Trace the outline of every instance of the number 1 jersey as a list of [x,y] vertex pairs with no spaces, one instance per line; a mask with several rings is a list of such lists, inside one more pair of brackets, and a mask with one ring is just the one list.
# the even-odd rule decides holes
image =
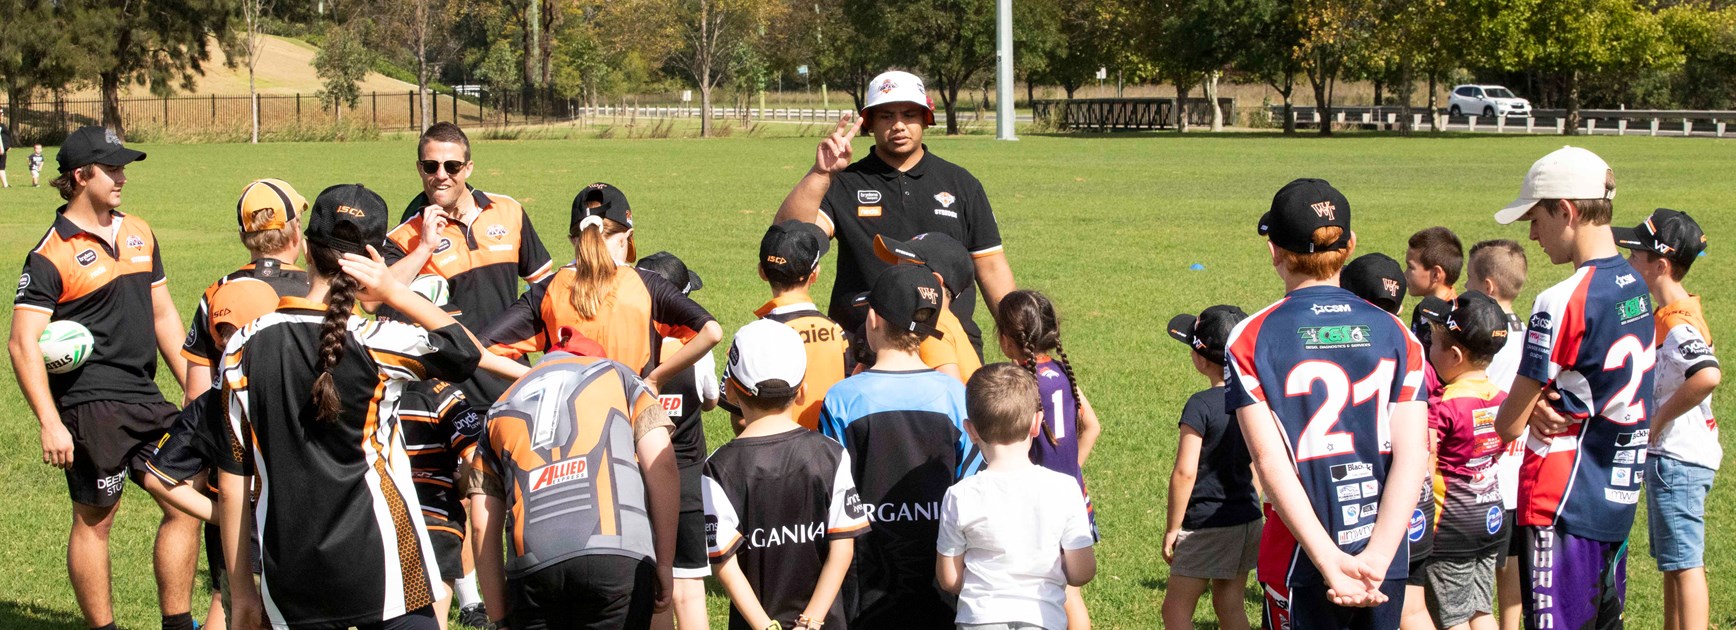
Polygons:
[[[1226,351],[1226,402],[1231,411],[1262,402],[1268,407],[1317,518],[1342,551],[1360,554],[1371,536],[1391,461],[1390,416],[1392,404],[1423,400],[1423,348],[1399,319],[1337,286],[1316,286],[1298,289],[1241,323],[1232,333]],[[1294,584],[1319,584],[1321,576],[1282,523],[1268,523],[1261,556],[1261,581]],[[1387,580],[1407,577],[1407,549],[1402,545],[1387,572]],[[1288,540],[1288,545],[1266,544]]]

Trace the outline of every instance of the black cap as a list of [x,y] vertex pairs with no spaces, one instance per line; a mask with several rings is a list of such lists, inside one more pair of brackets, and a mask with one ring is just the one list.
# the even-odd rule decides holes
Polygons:
[[639,269],[652,271],[682,290],[684,294],[699,290],[704,286],[702,280],[698,274],[687,267],[684,262],[670,252],[660,251],[637,261],[635,266]]
[[[1269,238],[1275,246],[1297,253],[1313,253],[1319,251],[1333,251],[1347,247],[1350,237],[1350,205],[1345,197],[1325,180],[1302,178],[1293,181],[1280,189],[1273,199],[1270,210],[1260,218],[1258,233]],[[1330,226],[1343,227],[1343,233],[1338,241],[1328,246],[1317,248],[1312,244],[1312,235],[1317,229]]]
[[941,281],[926,267],[900,265],[889,268],[880,274],[866,297],[867,306],[894,329],[909,331],[938,338],[943,335],[935,329],[941,312]]
[[1378,253],[1370,253],[1356,258],[1346,265],[1340,274],[1340,286],[1355,295],[1395,315],[1400,311],[1405,295],[1405,281],[1403,268],[1397,261],[1386,255]]
[[880,235],[875,236],[875,254],[884,261],[895,264],[901,261],[907,261],[922,265],[939,274],[951,296],[957,298],[974,283],[974,263],[967,248],[952,236],[938,232],[928,232],[900,241]]
[[1508,319],[1506,313],[1494,299],[1482,293],[1473,291],[1463,294],[1450,303],[1437,297],[1426,297],[1417,305],[1417,311],[1423,319],[1442,326],[1449,339],[1464,347],[1476,358],[1486,359],[1495,355],[1509,340]]
[[84,126],[70,134],[62,145],[57,156],[58,169],[61,174],[92,164],[100,164],[108,166],[123,166],[132,162],[146,160],[147,153],[125,148],[114,130],[99,126]]
[[1617,245],[1628,249],[1648,251],[1668,259],[1679,268],[1688,270],[1706,247],[1706,238],[1704,232],[1694,219],[1682,212],[1664,208],[1659,208],[1641,224],[1632,228],[1613,228]]
[[771,226],[762,238],[759,251],[759,267],[768,280],[782,284],[798,284],[807,280],[829,248],[829,237],[817,225],[802,221],[788,220]]
[[367,254],[366,246],[382,247],[387,234],[388,211],[384,200],[377,194],[360,184],[345,184],[328,187],[318,195],[309,213],[306,234],[308,242],[332,248],[344,253]]
[[1217,364],[1223,364],[1228,339],[1235,326],[1249,316],[1241,309],[1232,305],[1216,305],[1206,309],[1197,316],[1186,314],[1178,314],[1170,320],[1167,329],[1171,337],[1191,347],[1195,352]]
[[[633,227],[632,212],[625,194],[613,185],[599,182],[588,185],[579,192],[573,200],[569,228],[569,236],[578,236],[580,223],[587,217],[596,216],[612,220],[629,228]],[[594,208],[586,207],[593,201],[601,204]]]

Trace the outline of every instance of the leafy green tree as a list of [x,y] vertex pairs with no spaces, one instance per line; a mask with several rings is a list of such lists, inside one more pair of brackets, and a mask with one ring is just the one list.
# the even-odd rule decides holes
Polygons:
[[327,30],[322,45],[314,60],[315,69],[324,86],[315,94],[324,107],[332,108],[336,117],[341,121],[341,108],[357,108],[361,94],[358,84],[364,79],[374,64],[376,54],[367,44],[370,24],[366,18],[355,17],[345,22],[331,25]]
[[1659,18],[1634,0],[1588,0],[1573,2],[1554,0],[1526,0],[1524,38],[1510,44],[1524,47],[1528,64],[1536,70],[1556,76],[1563,88],[1567,133],[1575,135],[1580,127],[1581,87],[1588,78],[1600,75],[1612,76],[1631,75],[1645,68],[1678,67],[1682,60],[1681,50],[1665,35]]
[[143,2],[124,0],[62,0],[51,5],[49,21],[39,24],[32,34],[54,32],[56,54],[75,55],[82,59],[67,61],[63,67],[96,74],[96,82],[102,94],[102,124],[123,136],[125,127],[120,108],[120,91],[129,84],[148,85],[153,94],[168,95],[178,89],[191,91],[211,57],[211,45],[232,46],[239,30],[234,26],[241,12],[237,0],[178,0],[174,2]]
[[1301,47],[1303,35],[1299,20],[1295,17],[1296,0],[1259,0],[1249,4],[1249,21],[1254,34],[1251,40],[1239,53],[1234,63],[1238,69],[1268,85],[1281,96],[1282,104],[1282,122],[1284,133],[1295,134],[1294,99],[1297,77],[1302,71]]

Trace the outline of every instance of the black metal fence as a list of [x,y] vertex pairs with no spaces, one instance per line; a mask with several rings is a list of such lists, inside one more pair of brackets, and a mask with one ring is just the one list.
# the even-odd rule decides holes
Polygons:
[[[1178,122],[1177,99],[1168,97],[1154,98],[1105,98],[1050,100],[1037,100],[1032,102],[1034,120],[1047,121],[1060,130],[1113,131],[1167,129],[1176,126]],[[1182,102],[1179,112],[1190,125],[1209,125],[1211,121],[1211,101],[1203,98],[1189,98]],[[1235,125],[1235,100],[1231,98],[1218,98],[1222,119],[1226,125]]]

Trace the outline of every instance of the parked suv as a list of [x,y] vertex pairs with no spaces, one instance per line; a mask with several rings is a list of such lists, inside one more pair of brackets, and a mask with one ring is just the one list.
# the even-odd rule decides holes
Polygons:
[[1531,115],[1530,103],[1526,100],[1518,97],[1505,87],[1494,85],[1462,85],[1454,88],[1449,99],[1449,112],[1451,116],[1470,115],[1491,118],[1498,116],[1516,116],[1527,117]]

